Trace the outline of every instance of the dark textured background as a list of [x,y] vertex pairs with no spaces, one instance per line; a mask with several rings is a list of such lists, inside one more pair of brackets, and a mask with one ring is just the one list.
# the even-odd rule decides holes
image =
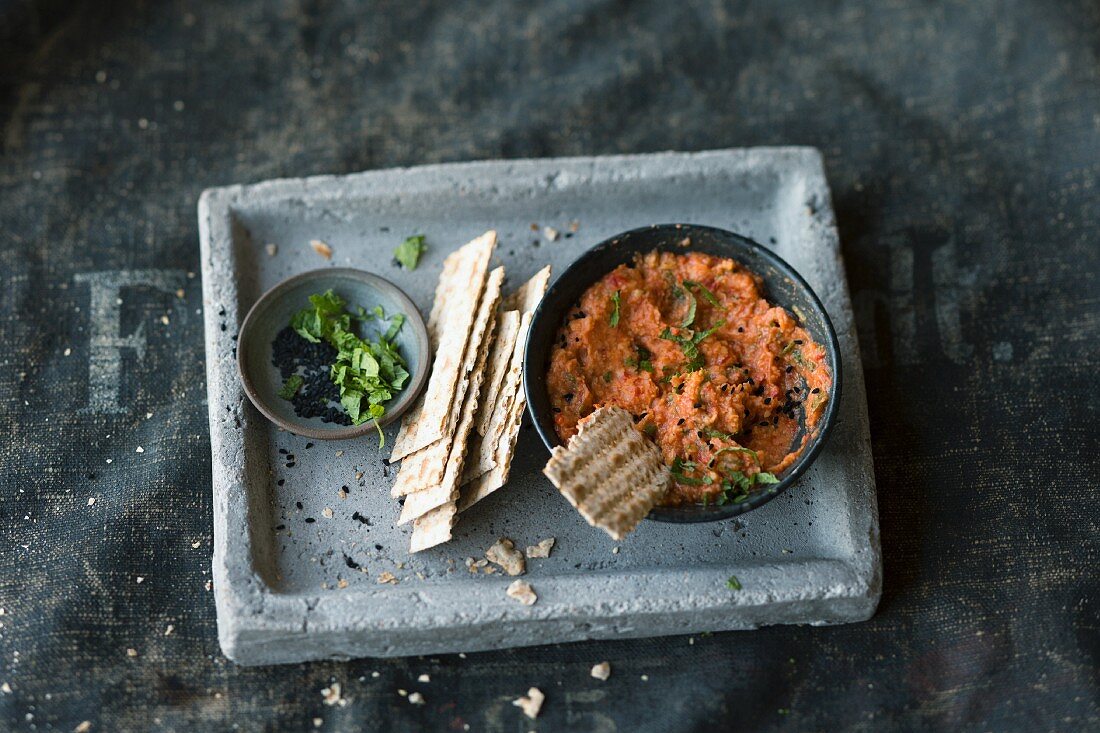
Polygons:
[[[68,731],[87,719],[95,730],[306,730],[318,716],[326,730],[597,731],[762,729],[819,730],[1080,730],[1100,728],[1098,552],[1100,265],[1100,7],[1093,1],[649,2],[260,2],[0,0],[0,433],[0,683],[0,729]],[[204,187],[270,178],[481,158],[659,151],[787,143],[817,145],[825,152],[864,349],[886,569],[883,603],[871,622],[838,628],[771,628],[753,632],[552,647],[434,658],[241,669],[219,654],[209,579],[211,504],[200,307],[195,201]],[[89,288],[80,273],[151,269],[185,283],[183,297],[144,286],[123,290],[121,333],[145,329],[145,358],[125,352],[117,415],[89,410]],[[530,725],[509,702],[534,684],[548,694],[542,717]],[[333,678],[343,684],[348,707],[325,707],[319,691]],[[605,658],[614,666],[610,681],[597,684],[587,670]],[[413,708],[396,691],[422,688],[428,705]]]

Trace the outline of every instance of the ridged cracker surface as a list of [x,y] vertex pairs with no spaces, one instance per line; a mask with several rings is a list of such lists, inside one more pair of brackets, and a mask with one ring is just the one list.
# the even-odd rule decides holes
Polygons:
[[671,481],[668,468],[663,464],[659,448],[635,429],[631,413],[617,407],[605,407],[596,411],[579,423],[579,430],[566,447],[555,447],[543,472],[566,498],[591,525],[602,528],[617,541],[633,530],[664,495]]
[[432,311],[429,320],[429,332],[435,343],[435,353],[430,380],[422,398],[404,420],[390,457],[391,461],[399,460],[444,437],[454,426],[451,406],[454,401],[466,350],[488,270],[489,261],[497,241],[497,232],[490,230],[448,256],[436,290]]

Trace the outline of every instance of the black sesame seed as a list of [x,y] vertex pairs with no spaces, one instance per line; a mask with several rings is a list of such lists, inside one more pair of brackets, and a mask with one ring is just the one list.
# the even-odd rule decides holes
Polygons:
[[677,422],[677,426],[682,425],[684,424],[686,420],[684,418],[680,418]]
[[816,394],[820,393],[820,388],[814,388],[811,390],[811,394]]
[[793,372],[794,368],[793,366],[789,365],[785,368],[785,372],[789,374],[789,373]]
[[738,333],[742,333],[744,332],[744,328],[740,326],[739,326],[737,330]]
[[772,401],[772,398],[768,397],[763,400],[764,405],[770,405]]
[[288,454],[288,450],[284,448],[280,448],[278,451],[279,453],[283,455],[287,455]]
[[314,448],[314,443],[310,442],[309,442],[305,445],[305,449],[311,449],[313,446]]
[[296,501],[296,506],[299,510],[303,509],[303,505],[302,502],[298,501],[297,503]]
[[280,479],[277,481],[277,485],[280,486],[284,486],[285,484],[285,479]]
[[315,518],[309,517],[308,516],[305,520],[306,523],[313,523],[316,521]]

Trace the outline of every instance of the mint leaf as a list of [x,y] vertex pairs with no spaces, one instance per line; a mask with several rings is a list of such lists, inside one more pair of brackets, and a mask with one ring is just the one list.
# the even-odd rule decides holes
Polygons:
[[688,307],[684,317],[680,325],[681,328],[686,328],[692,325],[696,316],[697,304],[696,298],[689,292],[685,290],[684,294],[688,301]]
[[611,296],[611,300],[613,304],[613,309],[609,321],[611,327],[617,327],[620,320],[620,305],[621,307],[620,291],[616,290]]
[[394,258],[407,270],[415,270],[418,264],[420,257],[426,248],[424,235],[415,235],[407,238],[398,246],[394,252]]
[[735,575],[731,575],[727,580],[727,587],[732,590],[742,590],[742,586],[739,580]]
[[684,287],[698,290],[705,300],[712,305],[718,306],[720,303],[715,294],[700,283],[694,281],[684,280]]

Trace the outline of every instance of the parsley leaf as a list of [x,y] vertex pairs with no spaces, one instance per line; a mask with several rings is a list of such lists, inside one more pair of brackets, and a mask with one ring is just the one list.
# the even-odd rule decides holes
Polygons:
[[636,358],[626,358],[625,363],[629,366],[634,367],[640,371],[644,371],[652,373],[654,370],[652,363],[652,354],[643,346],[639,345],[635,345],[636,353]]
[[742,586],[739,580],[735,575],[731,575],[727,580],[727,587],[732,590],[741,590]]
[[419,259],[426,248],[424,235],[415,235],[407,238],[398,246],[394,252],[394,257],[406,270],[415,270],[418,264]]
[[684,461],[677,456],[670,467],[670,472],[673,478],[679,483],[686,485],[707,485],[713,483],[713,479],[708,475],[701,477],[686,476],[685,471],[693,471],[696,467],[696,463],[689,461]]
[[[331,290],[310,296],[311,307],[300,310],[291,318],[291,325],[300,336],[313,343],[324,340],[337,350],[337,356],[330,368],[330,379],[339,389],[340,402],[354,424],[358,425],[369,420],[377,421],[384,413],[384,403],[402,389],[409,378],[407,364],[393,343],[405,320],[404,315],[398,313],[388,320],[381,305],[369,311],[357,307],[355,320],[361,322],[378,320],[387,330],[374,341],[362,339],[352,326],[353,316],[345,310],[345,301]],[[302,384],[301,376],[291,392],[293,375],[282,390],[292,396]],[[380,448],[385,441],[380,429]]]
[[285,400],[292,400],[305,381],[299,374],[293,374],[287,379],[282,387],[278,392],[278,396]]
[[611,300],[613,304],[613,309],[609,321],[611,327],[617,327],[620,320],[620,308],[621,304],[620,291],[616,290],[611,296]]

